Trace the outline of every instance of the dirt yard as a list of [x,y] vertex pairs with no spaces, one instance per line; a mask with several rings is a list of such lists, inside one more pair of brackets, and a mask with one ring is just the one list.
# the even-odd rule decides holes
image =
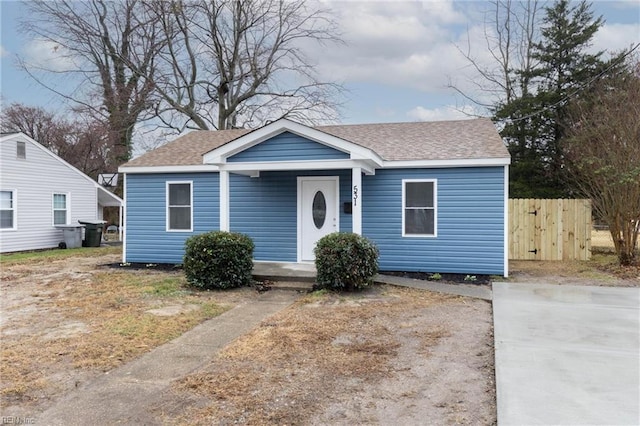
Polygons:
[[616,257],[611,252],[594,252],[590,261],[510,261],[510,280],[521,282],[544,282],[552,284],[632,287],[640,287],[640,265],[622,267],[618,265]]
[[376,287],[358,295],[312,294],[264,322],[255,330],[232,343],[205,369],[178,382],[174,391],[180,407],[189,407],[180,415],[171,414],[164,419],[167,424],[246,424],[257,425],[280,424],[335,424],[342,425],[365,424],[494,424],[496,420],[491,306],[488,302],[421,291],[388,287]]
[[[154,411],[159,424],[437,424],[492,424],[496,423],[491,304],[485,301],[394,287],[378,286],[361,293],[344,295],[320,292],[302,295],[298,302],[267,320],[225,348],[209,366],[175,383]],[[187,288],[181,271],[135,270],[103,266],[118,262],[119,255],[113,248],[57,255],[2,261],[0,289],[2,294],[0,388],[1,416],[33,417],[44,410],[62,395],[185,332],[194,326],[258,295],[250,288],[224,292],[196,292]],[[617,270],[608,255],[589,262],[513,262],[513,279],[518,281],[640,286],[640,269]]]
[[56,251],[54,257],[44,256],[12,261],[10,256],[2,261],[0,280],[1,302],[0,331],[1,335],[0,394],[1,415],[8,413],[29,417],[47,407],[54,399],[85,382],[130,360],[176,337],[199,323],[222,313],[240,301],[251,298],[253,292],[249,289],[224,293],[192,292],[186,288],[182,273],[115,269],[103,265],[118,262],[120,255],[116,249],[102,248],[89,251],[80,248],[81,254],[73,255],[73,251]]

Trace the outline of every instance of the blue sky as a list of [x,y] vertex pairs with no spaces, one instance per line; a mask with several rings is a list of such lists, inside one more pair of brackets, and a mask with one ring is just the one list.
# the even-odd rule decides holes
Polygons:
[[[482,1],[366,2],[340,2],[324,1],[323,5],[334,10],[346,44],[314,53],[310,56],[318,58],[318,71],[326,78],[336,78],[343,82],[347,90],[342,122],[348,123],[384,122],[464,118],[459,109],[470,111],[472,107],[446,85],[452,79],[464,90],[472,92],[471,80],[477,79],[455,45],[465,48],[470,38],[474,53],[481,61],[487,57],[483,47],[483,14],[490,6]],[[50,49],[17,32],[17,22],[23,15],[24,7],[20,2],[0,0],[0,62],[0,92],[3,106],[16,101],[53,110],[61,108],[60,100],[56,95],[41,87],[15,65],[17,55],[29,59],[55,64],[56,59]],[[593,50],[619,50],[640,41],[640,1],[593,1],[595,13],[602,15],[607,22],[595,37]]]

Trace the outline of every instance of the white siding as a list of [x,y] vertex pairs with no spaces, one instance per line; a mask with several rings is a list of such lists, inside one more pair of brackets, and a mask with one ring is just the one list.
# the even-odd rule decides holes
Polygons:
[[36,146],[35,142],[28,140],[26,144],[26,159],[17,159],[17,139],[4,137],[0,145],[0,190],[17,190],[16,206],[17,210],[17,230],[0,230],[0,252],[7,252],[56,247],[63,239],[62,231],[53,226],[52,193],[68,193],[69,224],[77,224],[79,220],[95,220],[97,216],[97,187],[89,178],[45,150]]

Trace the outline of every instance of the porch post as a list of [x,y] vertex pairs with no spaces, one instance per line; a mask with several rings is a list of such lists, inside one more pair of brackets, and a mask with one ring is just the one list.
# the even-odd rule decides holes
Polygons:
[[352,232],[361,236],[362,232],[362,171],[360,167],[354,167],[352,170]]
[[127,257],[126,259],[127,251],[127,192],[127,174],[123,172],[123,202],[120,206],[119,233],[120,242],[121,240],[123,245],[122,254],[122,262],[127,264]]
[[221,170],[219,176],[219,206],[220,210],[219,214],[220,226],[219,225],[220,231],[229,231],[230,227],[229,208],[229,172]]

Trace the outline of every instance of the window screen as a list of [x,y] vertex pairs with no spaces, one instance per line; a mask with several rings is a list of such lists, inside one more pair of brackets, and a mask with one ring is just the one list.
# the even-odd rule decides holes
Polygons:
[[408,181],[404,183],[404,235],[414,235],[435,236],[435,219],[436,215],[435,202],[435,181]]
[[53,211],[54,225],[62,225],[67,224],[68,215],[67,202],[67,194],[53,194]]
[[15,208],[14,191],[0,191],[0,229],[13,229],[15,224],[14,220],[15,216]]
[[168,230],[191,230],[191,212],[192,208],[191,201],[191,183],[170,183],[168,186]]

